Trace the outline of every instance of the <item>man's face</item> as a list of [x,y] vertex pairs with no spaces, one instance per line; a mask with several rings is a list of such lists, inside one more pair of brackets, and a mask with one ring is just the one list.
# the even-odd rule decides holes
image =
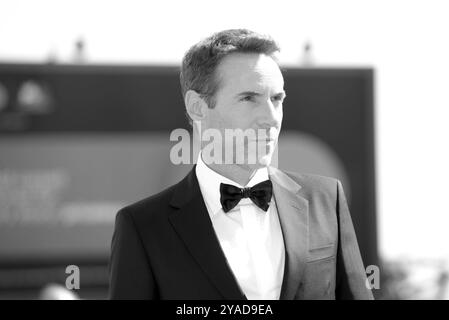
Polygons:
[[[258,152],[256,156],[257,160],[254,164],[247,162],[247,155],[249,139],[245,139],[244,145],[245,155],[245,167],[255,168],[268,165],[270,161],[277,143],[283,116],[283,101],[285,97],[283,76],[276,62],[269,56],[262,54],[233,53],[222,60],[216,71],[215,75],[219,83],[219,88],[216,93],[215,98],[216,103],[215,108],[207,110],[207,115],[203,124],[206,128],[214,128],[219,130],[223,138],[225,137],[225,129],[253,129],[256,135],[256,141],[252,141],[254,147],[256,143],[258,150],[266,150],[266,152]],[[259,130],[266,132],[267,138],[260,137]],[[234,162],[236,157],[236,152],[234,148]],[[226,151],[223,148],[223,158]],[[250,149],[250,153],[254,151]]]

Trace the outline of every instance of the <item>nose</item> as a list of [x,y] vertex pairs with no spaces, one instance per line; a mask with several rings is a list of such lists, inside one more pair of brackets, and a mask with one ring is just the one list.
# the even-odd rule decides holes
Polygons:
[[282,121],[282,105],[277,105],[279,106],[274,105],[270,98],[261,107],[261,115],[259,119],[259,125],[262,127],[266,128],[279,127]]

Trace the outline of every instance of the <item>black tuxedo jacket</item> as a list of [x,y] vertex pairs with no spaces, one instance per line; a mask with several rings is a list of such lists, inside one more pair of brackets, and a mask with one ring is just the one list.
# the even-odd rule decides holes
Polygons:
[[[246,299],[228,264],[215,233],[201,193],[194,168],[181,182],[157,194],[122,209],[117,214],[111,248],[109,297],[114,299]],[[339,180],[319,176],[291,174],[269,167],[269,177],[273,184],[273,193],[277,206],[285,247],[285,267],[280,299],[372,299],[371,291],[365,285],[366,276],[344,193]]]

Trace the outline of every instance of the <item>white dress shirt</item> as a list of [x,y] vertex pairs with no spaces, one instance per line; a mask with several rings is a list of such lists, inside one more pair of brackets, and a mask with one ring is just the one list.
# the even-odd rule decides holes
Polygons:
[[268,172],[267,168],[258,169],[253,177],[246,186],[242,186],[210,169],[203,161],[200,152],[196,168],[196,173],[201,191],[216,234],[229,265],[240,287],[249,300],[258,299],[274,300],[279,299],[283,279],[285,254],[283,238],[274,197],[272,197],[269,208],[266,212],[259,208],[248,198],[242,199],[237,206],[227,213],[223,211],[220,201],[220,183],[232,184],[241,188],[250,187],[268,179]]

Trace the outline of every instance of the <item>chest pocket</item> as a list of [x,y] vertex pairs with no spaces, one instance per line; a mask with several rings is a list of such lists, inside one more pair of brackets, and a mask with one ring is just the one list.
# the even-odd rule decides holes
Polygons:
[[334,243],[324,245],[309,249],[307,260],[307,263],[311,263],[319,261],[321,261],[334,258],[336,254],[336,249]]

